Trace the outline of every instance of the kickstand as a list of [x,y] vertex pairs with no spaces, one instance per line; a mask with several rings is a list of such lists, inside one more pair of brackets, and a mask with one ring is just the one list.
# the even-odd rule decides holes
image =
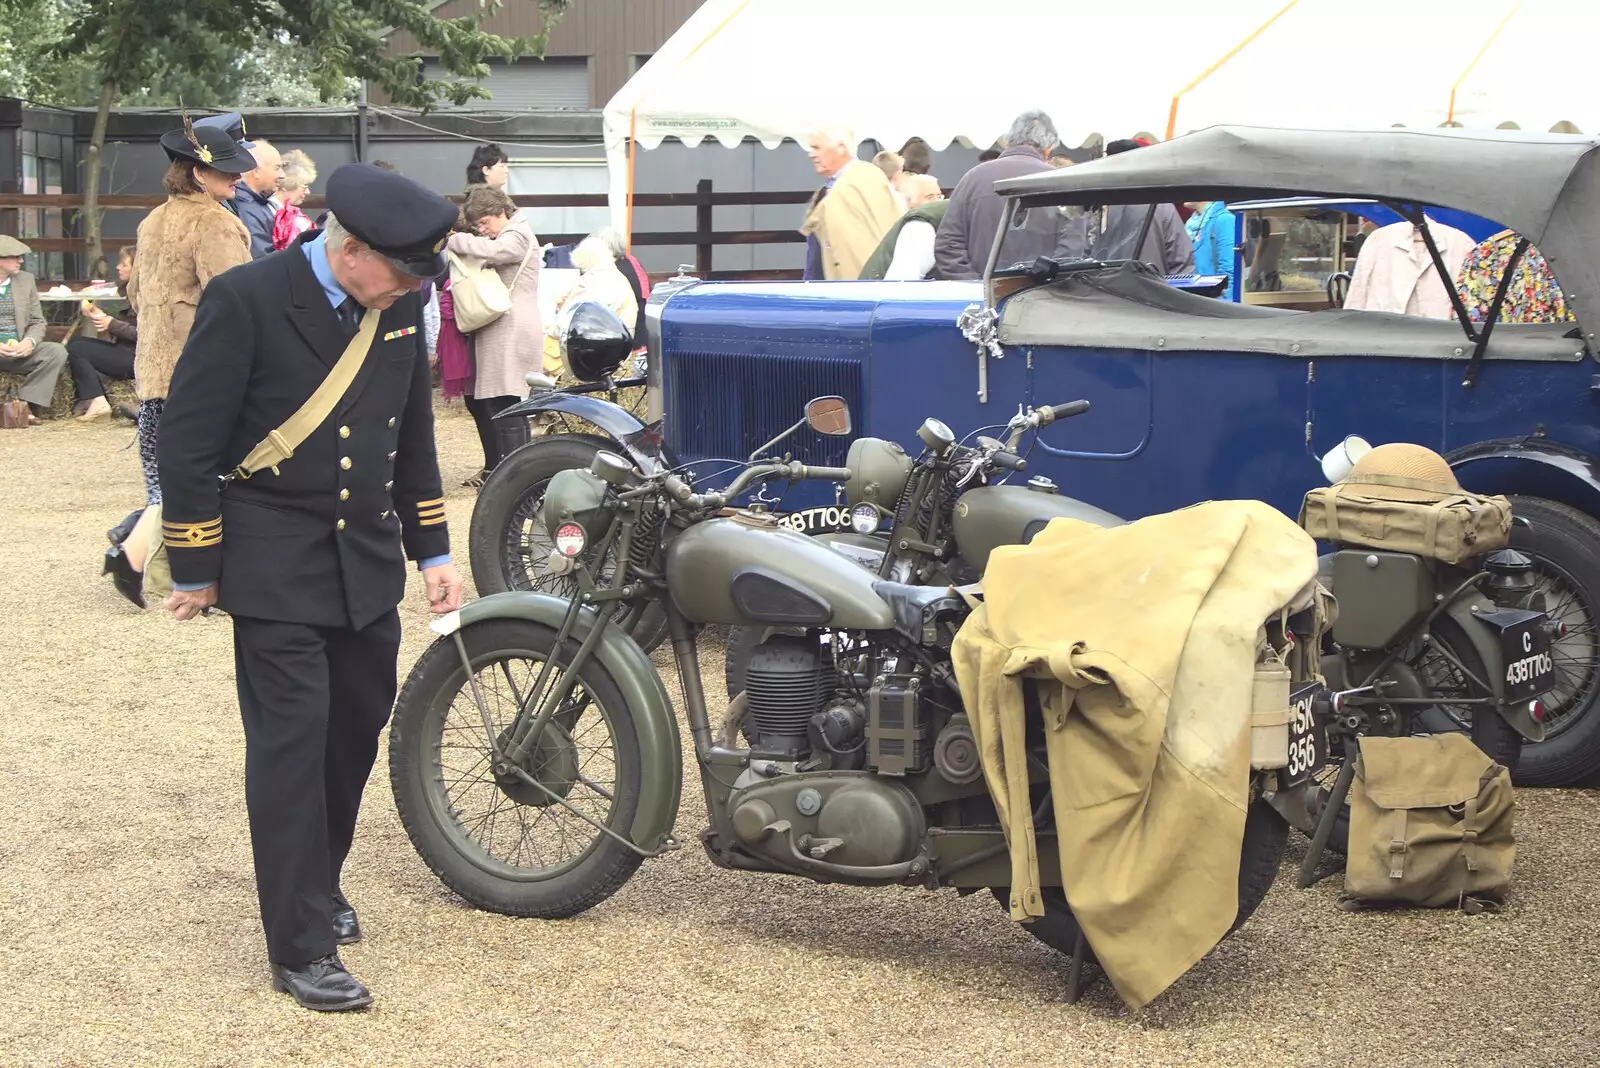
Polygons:
[[1069,1005],[1077,1003],[1083,994],[1087,985],[1084,981],[1083,975],[1088,953],[1088,943],[1081,929],[1076,934],[1067,981],[1066,1001]]
[[1309,888],[1317,881],[1316,874],[1335,822],[1342,811],[1354,777],[1355,763],[1353,754],[1344,761],[1315,829],[1308,852],[1301,865],[1297,882],[1300,889]]

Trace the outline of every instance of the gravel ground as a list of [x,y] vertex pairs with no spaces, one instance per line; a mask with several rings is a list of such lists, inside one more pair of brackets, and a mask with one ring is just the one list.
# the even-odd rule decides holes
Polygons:
[[[1075,1007],[1063,1002],[1065,963],[1010,922],[987,896],[834,887],[715,870],[696,847],[647,863],[616,897],[581,918],[557,922],[509,919],[468,910],[425,869],[398,825],[380,755],[345,881],[368,936],[343,957],[379,996],[368,1014],[320,1017],[269,990],[255,903],[242,796],[242,738],[232,691],[230,625],[224,618],[183,624],[129,607],[97,573],[104,532],[142,492],[128,426],[57,424],[0,436],[0,503],[14,586],[0,650],[0,1064],[617,1065],[629,1064],[1208,1065],[1596,1065],[1596,949],[1600,947],[1600,796],[1591,791],[1523,792],[1518,820],[1522,842],[1513,899],[1502,916],[1471,918],[1455,913],[1344,913],[1335,907],[1339,879],[1296,892],[1288,866],[1255,918],[1142,1014],[1129,1014],[1103,982]],[[473,496],[456,485],[476,467],[472,424],[459,407],[440,413],[450,523],[463,541]],[[408,670],[429,638],[415,582],[400,667]],[[677,830],[690,843],[705,821],[699,791],[688,782]],[[720,680],[720,650],[707,651],[708,679]]]

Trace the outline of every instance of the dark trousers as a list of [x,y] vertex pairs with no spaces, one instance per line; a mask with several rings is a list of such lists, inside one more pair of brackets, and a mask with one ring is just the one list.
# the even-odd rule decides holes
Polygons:
[[246,798],[260,907],[270,960],[284,964],[299,965],[335,951],[330,915],[354,832],[362,793],[376,756],[380,734],[395,700],[400,624],[395,610],[360,631],[233,617],[237,686],[246,740]]
[[131,380],[134,376],[134,352],[132,348],[93,338],[77,338],[67,344],[68,361],[78,400],[84,401],[103,396],[104,389],[101,376],[117,380]]
[[483,398],[467,397],[465,402],[474,420],[485,456],[484,470],[492,471],[504,457],[504,451],[494,416],[519,400],[513,396]]

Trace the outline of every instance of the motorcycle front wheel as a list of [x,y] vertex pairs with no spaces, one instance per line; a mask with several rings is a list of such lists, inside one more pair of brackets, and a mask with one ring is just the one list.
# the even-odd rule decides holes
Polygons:
[[548,687],[578,650],[570,640],[555,654],[556,630],[526,620],[498,619],[475,624],[459,632],[473,669],[470,678],[452,638],[436,640],[411,671],[397,701],[390,734],[390,783],[403,826],[418,854],[448,887],[477,908],[514,916],[561,918],[579,914],[613,895],[640,865],[643,856],[596,827],[597,823],[626,839],[639,803],[642,756],[635,725],[618,686],[595,657],[583,665],[574,689],[517,767],[544,788],[540,789],[508,767],[496,768],[483,718],[504,748],[510,727],[546,661],[555,660]]

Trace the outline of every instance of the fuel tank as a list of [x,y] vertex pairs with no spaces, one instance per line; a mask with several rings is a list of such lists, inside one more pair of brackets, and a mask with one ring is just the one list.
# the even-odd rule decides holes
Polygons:
[[1062,517],[1080,520],[1102,527],[1123,526],[1124,520],[1091,505],[1061,495],[1014,486],[995,486],[971,489],[960,497],[954,509],[953,532],[962,557],[980,572],[985,568],[990,552],[1001,545],[1027,544],[1052,519]]
[[783,525],[770,516],[741,514],[697,524],[672,540],[666,548],[667,588],[677,607],[693,623],[739,625],[755,624],[830,627],[845,629],[888,630],[894,625],[890,607],[872,590],[876,575],[824,545]]

